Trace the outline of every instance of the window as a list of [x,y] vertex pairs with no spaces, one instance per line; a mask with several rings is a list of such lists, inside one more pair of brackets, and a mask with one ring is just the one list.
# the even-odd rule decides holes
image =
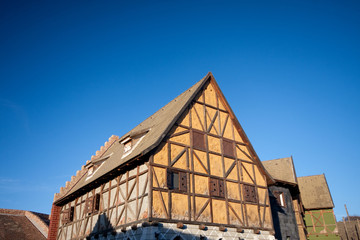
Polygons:
[[132,140],[129,138],[128,138],[123,141],[124,149],[124,153],[125,153],[131,150],[132,146]]
[[88,171],[88,176],[91,176],[93,174],[95,170],[95,166],[93,166],[89,168]]
[[184,239],[180,236],[176,236],[173,240],[182,240]]
[[243,191],[244,201],[254,203],[258,202],[257,201],[256,193],[255,189],[255,186],[244,184],[243,185]]
[[97,195],[87,198],[85,202],[85,206],[84,210],[86,214],[89,214],[96,211],[99,211],[100,207],[100,194],[95,194]]
[[100,194],[96,194],[95,196],[94,207],[94,211],[99,211],[100,209]]
[[282,207],[286,207],[285,195],[284,192],[277,191],[273,193],[275,194],[274,195],[277,201],[278,205]]
[[234,150],[234,146],[233,142],[229,140],[223,139],[223,154],[227,156],[234,157],[235,157]]
[[169,168],[167,171],[167,186],[169,189],[178,190],[184,192],[188,191],[187,190],[187,175],[185,172],[170,170]]
[[224,198],[225,196],[224,185],[224,181],[220,179],[210,178],[210,196],[220,197]]
[[62,220],[63,223],[65,224],[70,222],[73,221],[74,211],[74,207],[70,207],[70,208],[63,211]]
[[194,131],[193,132],[193,147],[201,150],[206,150],[205,141],[205,134],[200,132]]

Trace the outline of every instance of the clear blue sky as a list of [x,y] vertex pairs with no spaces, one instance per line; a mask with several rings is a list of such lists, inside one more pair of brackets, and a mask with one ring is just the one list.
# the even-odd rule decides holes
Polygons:
[[216,79],[262,161],[293,155],[298,177],[325,173],[336,206],[335,211],[338,220],[345,216],[344,203],[352,214],[360,215],[359,171],[360,167],[359,148],[360,142],[360,5],[358,1],[198,1],[65,1],[0,1],[0,207],[29,210],[50,213],[54,193],[99,149],[112,134],[121,136],[211,71]]

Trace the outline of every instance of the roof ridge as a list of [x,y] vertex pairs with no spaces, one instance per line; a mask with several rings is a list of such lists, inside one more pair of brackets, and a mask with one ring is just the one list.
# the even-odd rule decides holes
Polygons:
[[316,175],[312,175],[297,177],[300,178],[313,177],[318,176],[322,176],[325,174],[314,174]]
[[[91,158],[91,161],[99,158],[103,156],[103,155],[113,144],[116,140],[119,140],[119,136],[115,135],[112,135],[104,144],[104,146],[102,146],[101,145],[100,150],[96,151],[95,156],[94,154]],[[91,162],[88,159],[87,163]]]
[[[174,98],[169,102],[165,105],[163,106],[155,112],[141,122],[121,137],[120,136],[120,140],[122,140],[128,136],[129,136],[131,132],[135,129],[144,125],[147,121],[151,119],[160,112],[163,111],[171,104],[179,100],[180,97],[184,95],[188,92],[191,92],[196,85],[201,83],[209,79],[209,76],[212,76],[212,73],[208,71],[207,75],[187,89],[180,94]],[[177,119],[180,116],[176,116]],[[186,105],[188,104],[183,104]]]
[[22,216],[20,215],[25,215],[25,211],[27,210],[10,209],[0,208],[0,214],[15,215]]
[[263,160],[260,162],[264,162],[271,161],[278,160],[291,158],[291,156],[289,157],[277,158],[275,159]]
[[116,148],[113,155],[109,157],[109,159],[105,161],[103,167],[96,171],[94,173],[93,177],[88,181],[84,180],[84,174],[77,178],[77,181],[71,181],[71,186],[65,189],[61,187],[61,192],[54,199],[54,203],[58,204],[63,201],[67,201],[64,199],[70,195],[75,196],[78,190],[88,185],[107,174],[111,171],[117,169],[122,165],[132,159],[136,159],[147,154],[160,144],[163,139],[170,130],[173,125],[186,110],[191,102],[197,95],[202,88],[209,82],[213,80],[216,85],[216,83],[211,72],[210,72],[204,77],[186,90],[146,119],[119,138],[120,141],[134,134],[145,130],[149,130],[136,148],[126,156],[123,155],[123,147],[121,143],[113,147]]
[[283,157],[285,158],[280,158],[263,161],[262,162],[263,165],[267,171],[272,177],[274,179],[278,182],[285,182],[291,184],[297,184],[297,180],[295,172],[295,167],[293,163],[292,157]]
[[48,227],[47,223],[46,223],[37,215],[30,211],[25,211],[25,217],[38,229],[41,233],[42,234],[46,237],[48,236]]

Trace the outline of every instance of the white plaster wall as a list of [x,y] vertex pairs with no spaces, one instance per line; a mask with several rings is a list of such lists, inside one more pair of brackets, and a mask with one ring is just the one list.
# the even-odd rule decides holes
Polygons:
[[[124,233],[118,230],[116,236],[109,234],[105,237],[101,234],[97,240],[143,240],[148,239],[171,240],[178,236],[185,240],[198,240],[202,235],[205,239],[214,240],[238,240],[242,239],[257,240],[275,240],[275,237],[267,231],[262,231],[258,234],[254,234],[253,230],[247,230],[245,229],[243,233],[238,233],[235,228],[227,228],[226,232],[219,231],[219,228],[210,226],[205,230],[200,230],[198,225],[194,225],[186,224],[183,230],[176,227],[176,224],[163,223],[158,226],[141,227],[140,223],[137,230],[132,230],[129,226],[126,232]],[[93,236],[90,240],[96,240]],[[159,236],[156,239],[155,235]]]

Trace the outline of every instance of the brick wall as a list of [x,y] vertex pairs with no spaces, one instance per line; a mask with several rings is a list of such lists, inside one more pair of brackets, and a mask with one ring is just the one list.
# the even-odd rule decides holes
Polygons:
[[53,204],[50,217],[50,223],[49,227],[48,236],[47,240],[56,240],[57,236],[57,232],[59,223],[61,207]]

